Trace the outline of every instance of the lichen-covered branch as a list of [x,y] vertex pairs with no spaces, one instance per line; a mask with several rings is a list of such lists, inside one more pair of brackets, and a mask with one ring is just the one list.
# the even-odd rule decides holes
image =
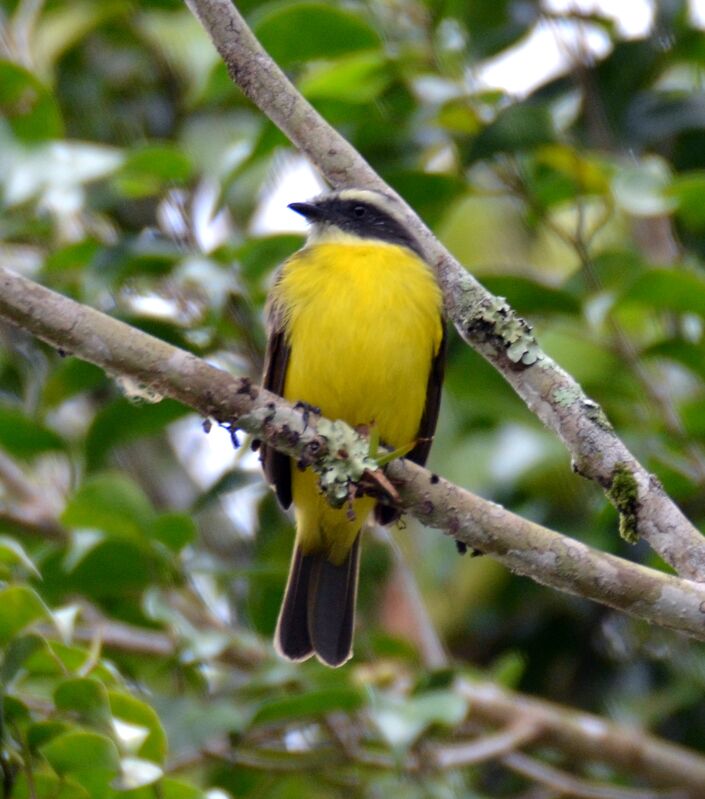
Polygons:
[[[527,405],[563,441],[571,455],[574,470],[600,484],[614,501],[621,495],[613,490],[615,479],[630,475],[638,496],[629,503],[629,515],[622,523],[622,530],[631,538],[639,534],[683,576],[705,582],[705,540],[664,492],[658,481],[641,466],[615,433],[599,406],[586,396],[574,379],[556,364],[539,347],[527,322],[516,315],[504,300],[490,294],[447,252],[410,208],[406,207],[407,220],[425,249],[429,261],[435,265],[444,292],[446,311],[461,336],[499,370]],[[307,155],[334,187],[355,186],[378,189],[394,194],[354,148],[339,134],[304,99],[259,44],[230,0],[185,0],[202,23],[227,66],[230,76],[253,102]]]
[[[592,599],[668,627],[673,627],[672,621],[678,618],[677,628],[705,641],[705,606],[700,599],[704,594],[702,584],[664,574],[592,548],[575,539],[558,534],[454,485],[408,461],[395,461],[387,467],[387,474],[397,487],[404,509],[428,526],[439,529],[483,553],[491,554],[513,571],[560,590]],[[675,587],[678,597],[671,593]]]
[[[285,401],[241,378],[237,379],[190,354],[13,273],[0,268],[0,317],[17,324],[55,347],[102,367],[111,375],[129,379],[135,386],[153,395],[168,396],[221,423],[236,425],[330,477],[327,485],[332,499],[338,499],[344,475],[357,480],[360,463],[366,464],[367,441],[348,430],[344,467],[337,455],[341,447],[325,435],[341,426],[317,417],[306,417]],[[531,522],[454,485],[409,461],[394,461],[386,469],[399,494],[403,507],[429,526],[438,528],[473,548],[491,554],[515,572],[555,588],[587,597],[663,626],[681,630],[705,641],[705,586],[638,565],[601,552]]]

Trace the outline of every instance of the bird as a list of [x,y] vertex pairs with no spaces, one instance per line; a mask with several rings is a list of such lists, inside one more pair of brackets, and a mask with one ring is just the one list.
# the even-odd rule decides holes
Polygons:
[[[265,307],[267,338],[262,385],[277,395],[363,430],[376,427],[380,442],[395,449],[407,447],[407,458],[424,466],[438,419],[447,340],[441,289],[420,244],[403,219],[400,202],[389,194],[365,189],[349,188],[325,193],[309,201],[291,203],[288,207],[308,220],[310,230],[305,244],[278,268]],[[372,513],[381,525],[397,521],[400,512],[367,496],[351,499],[351,507],[333,508],[319,490],[316,473],[309,469],[301,470],[291,458],[263,445],[260,454],[265,475],[283,508],[295,505],[296,534],[289,574],[275,632],[274,647],[282,657],[299,662],[314,656],[326,666],[339,667],[351,658],[362,529]]]

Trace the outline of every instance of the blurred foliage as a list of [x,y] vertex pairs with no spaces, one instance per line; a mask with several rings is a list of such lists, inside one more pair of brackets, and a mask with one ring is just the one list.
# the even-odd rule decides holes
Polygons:
[[[44,799],[283,797],[381,796],[392,787],[398,797],[519,796],[527,780],[491,764],[406,774],[407,753],[478,732],[465,703],[453,691],[453,675],[482,673],[507,685],[647,728],[702,751],[705,738],[705,648],[695,643],[513,576],[488,558],[458,558],[450,541],[408,522],[403,530],[366,536],[355,659],[341,671],[280,662],[269,647],[292,545],[291,524],[264,489],[247,441],[235,452],[228,431],[205,431],[185,410],[46,347],[14,328],[0,327],[0,769],[6,795]],[[527,0],[377,0],[266,2],[238,3],[263,41],[313,103],[419,211],[468,268],[531,320],[544,347],[602,404],[621,435],[698,526],[705,522],[705,202],[705,96],[702,89],[705,39],[679,0],[658,3],[650,32],[639,39],[621,39],[613,20],[551,15]],[[233,86],[198,24],[178,0],[91,3],[84,0],[6,0],[0,7],[0,257],[1,263],[238,373],[259,374],[263,347],[261,311],[272,269],[301,243],[301,235],[256,232],[263,205],[292,162],[288,143]],[[444,403],[431,465],[449,478],[546,525],[614,553],[663,567],[645,545],[629,546],[618,538],[615,514],[598,489],[571,473],[568,455],[486,363],[455,339],[450,348]],[[518,97],[482,83],[483,68],[524,41],[537,26],[602,35],[606,54],[600,61],[575,47],[574,62],[558,76]],[[451,655],[448,670],[428,670],[419,642],[430,619]],[[568,763],[580,772],[639,786],[640,776]],[[417,580],[428,619],[409,588]]]

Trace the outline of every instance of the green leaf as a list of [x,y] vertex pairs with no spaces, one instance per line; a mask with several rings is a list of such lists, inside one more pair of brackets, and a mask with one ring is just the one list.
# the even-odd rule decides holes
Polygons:
[[136,403],[120,398],[102,409],[96,416],[89,430],[86,440],[86,451],[90,469],[95,470],[105,463],[112,448],[136,439],[157,434],[163,431],[165,426],[190,412],[186,407],[172,400],[164,400],[155,404]]
[[[86,665],[88,653],[85,647],[68,645],[53,640],[47,642],[45,647],[36,651],[27,659],[26,666],[28,672],[34,676],[43,677],[63,677],[72,672],[77,672]],[[100,663],[93,665],[92,674],[106,685],[114,683],[115,675],[113,668]]]
[[337,100],[352,104],[365,104],[375,101],[387,87],[392,79],[383,55],[377,51],[348,55],[331,62],[317,64],[309,69],[299,83],[298,88],[309,100]]
[[699,438],[705,438],[705,401],[701,400],[696,400],[684,404],[680,410],[683,424],[688,435]]
[[[220,736],[240,732],[245,728],[249,718],[242,701],[223,696],[215,703],[185,695],[169,697],[155,697],[153,703],[168,734],[168,739],[172,757],[182,753],[200,749],[208,741]],[[121,716],[116,706],[113,714]]]
[[513,105],[500,112],[495,120],[483,130],[473,141],[469,150],[468,160],[472,162],[481,159],[485,159],[498,153],[530,150],[539,146],[553,142],[555,134],[552,118],[549,109],[545,106],[526,102]]
[[442,105],[437,116],[437,124],[450,132],[466,135],[477,135],[484,126],[480,117],[467,98],[453,98]]
[[169,777],[164,777],[160,783],[160,795],[161,799],[207,799],[207,797],[201,789],[190,783]]
[[432,226],[436,225],[444,216],[450,204],[464,194],[466,190],[465,182],[452,175],[422,172],[413,170],[392,170],[385,173],[385,178],[399,193],[423,218],[426,223]]
[[27,586],[20,585],[8,586],[0,591],[0,646],[4,646],[18,633],[32,623],[42,618],[46,619],[50,618],[50,612],[36,592]]
[[642,351],[641,356],[645,358],[653,357],[669,359],[682,365],[689,369],[705,381],[705,347],[680,339],[668,339],[654,344]]
[[580,303],[572,294],[540,283],[535,280],[517,275],[484,276],[482,283],[493,293],[506,298],[511,306],[521,314],[564,313],[575,314],[580,312]]
[[236,257],[240,261],[242,272],[247,279],[254,284],[259,283],[269,272],[280,264],[297,249],[302,245],[302,236],[292,234],[282,234],[257,238],[251,238],[236,251]]
[[361,709],[365,703],[364,697],[361,691],[355,687],[344,686],[337,688],[330,688],[306,692],[293,696],[287,696],[270,700],[261,705],[255,714],[253,721],[253,725],[305,718],[317,716],[336,711],[351,713]]
[[605,157],[601,159],[591,153],[582,152],[574,147],[560,143],[547,145],[539,149],[535,154],[536,163],[549,168],[562,175],[572,183],[581,194],[606,194],[609,190],[613,167]]
[[[203,95],[216,64],[222,65],[215,49],[209,46],[207,35],[197,19],[185,9],[180,9],[173,4],[170,9],[154,10],[143,4],[133,23],[139,26],[140,32],[159,54],[160,59],[168,64],[171,72],[179,76],[182,93],[181,100],[190,105],[199,100],[203,101]],[[228,88],[233,91],[232,82]]]
[[357,51],[378,48],[381,43],[379,36],[373,27],[359,14],[320,2],[290,2],[286,1],[269,7],[254,23],[254,32],[264,47],[279,65],[284,68],[296,63],[318,58],[331,58]]
[[186,546],[192,543],[197,538],[197,529],[193,519],[189,514],[173,512],[160,515],[151,526],[149,533],[150,537],[161,542],[173,552],[178,553]]
[[616,204],[633,216],[646,217],[669,214],[676,208],[677,202],[670,194],[671,175],[668,165],[660,158],[650,156],[637,165],[623,168],[616,172],[612,181],[612,191]]
[[158,714],[150,705],[131,695],[121,691],[111,690],[108,694],[111,712],[115,718],[133,725],[140,726],[148,730],[148,734],[135,753],[140,757],[158,763],[164,763],[167,753],[167,740],[165,732]]
[[162,192],[165,187],[188,181],[192,174],[192,165],[188,156],[174,145],[148,145],[129,153],[121,168],[112,179],[118,192],[130,199],[148,197]]
[[60,137],[63,127],[58,105],[50,91],[29,71],[15,63],[8,61],[0,61],[0,118],[6,119],[16,138],[28,144]]
[[687,227],[693,230],[702,230],[705,226],[705,204],[703,200],[705,193],[705,171],[698,170],[684,173],[674,177],[667,191],[667,195],[675,199],[678,205],[677,214]]
[[74,273],[80,278],[84,270],[92,261],[101,250],[101,242],[91,238],[86,239],[60,247],[48,253],[44,265],[44,273],[53,279],[60,280]]
[[85,788],[72,778],[59,778],[55,774],[33,771],[30,784],[27,773],[24,769],[18,776],[12,788],[12,799],[93,799]]
[[38,15],[33,32],[33,48],[37,58],[45,69],[50,71],[62,54],[88,34],[93,29],[109,18],[124,12],[124,4],[119,1],[103,0],[99,3],[77,0],[72,0],[71,4],[64,4],[44,9],[42,14]]
[[69,501],[61,517],[62,522],[66,527],[96,529],[112,537],[143,540],[154,521],[155,513],[149,500],[140,487],[126,475],[118,472],[105,472],[87,479]]
[[111,719],[107,690],[104,685],[94,678],[70,678],[60,683],[54,692],[54,704],[59,711],[77,718],[91,725],[101,727],[107,727]]
[[40,748],[56,737],[72,730],[76,728],[67,722],[62,720],[47,720],[32,723],[29,727],[27,733],[27,743],[32,753],[36,754]]
[[546,352],[559,363],[570,361],[572,365],[572,376],[582,384],[592,385],[604,383],[605,380],[613,379],[620,370],[620,363],[614,355],[599,344],[593,339],[585,336],[583,329],[579,326],[560,326],[556,325],[542,334],[542,343]]
[[2,663],[2,667],[0,671],[0,686],[7,686],[17,675],[24,665],[26,660],[36,651],[45,647],[45,641],[41,636],[34,634],[27,635],[18,637],[12,640],[6,650]]
[[[649,269],[643,258],[632,250],[605,250],[591,259],[592,270],[591,274],[600,286],[604,289],[610,289],[618,293],[623,290],[624,285],[634,281],[637,277]],[[563,287],[576,293],[592,293],[593,289],[590,281],[583,269],[573,275]]]
[[527,668],[526,658],[522,653],[515,651],[510,651],[501,655],[492,663],[490,675],[491,679],[503,686],[510,688],[517,689],[521,680],[525,673]]
[[465,717],[468,707],[467,701],[453,691],[437,690],[414,696],[403,698],[399,697],[385,696],[372,708],[371,715],[381,733],[392,747],[406,747],[413,743],[430,725],[436,723],[453,727],[460,723]]
[[88,273],[97,284],[112,290],[135,278],[151,280],[171,274],[175,266],[183,256],[183,251],[178,248],[175,243],[163,238],[144,237],[132,238],[126,235],[115,246],[103,248],[90,265]]
[[58,736],[42,747],[41,752],[59,776],[74,776],[83,786],[90,788],[107,784],[118,772],[120,767],[120,759],[116,745],[109,737],[94,732],[82,731],[72,731]]
[[67,358],[57,365],[48,378],[44,386],[43,399],[48,407],[54,407],[79,393],[91,390],[105,384],[107,379],[103,371],[99,367],[77,358]]
[[532,25],[540,9],[532,3],[521,7],[520,14],[514,0],[494,0],[490,2],[469,2],[462,0],[455,5],[455,13],[464,23],[470,35],[470,51],[474,58],[483,58],[508,48],[515,40],[526,34],[526,28]]
[[64,442],[59,435],[45,427],[39,422],[24,415],[20,410],[7,406],[0,406],[0,446],[12,455],[22,458],[30,458],[40,453],[48,451],[55,451],[64,449]]
[[6,564],[11,567],[18,565],[22,565],[26,570],[38,578],[40,574],[32,559],[26,553],[22,546],[13,538],[4,535],[0,535],[0,564]]
[[29,708],[15,696],[5,694],[3,698],[2,693],[0,689],[0,711],[4,724],[9,726],[24,725],[28,724],[31,720],[31,713]]
[[197,512],[202,510],[221,498],[226,493],[231,492],[252,484],[260,478],[251,472],[247,472],[235,466],[235,468],[228,470],[208,489],[197,498],[193,506],[193,512]]
[[705,278],[699,274],[671,269],[655,269],[644,273],[633,282],[621,295],[617,305],[625,305],[631,303],[639,303],[651,306],[656,309],[677,312],[690,312],[705,317]]
[[78,592],[102,601],[120,598],[135,601],[148,586],[174,582],[174,577],[168,570],[168,564],[158,558],[154,552],[147,549],[143,543],[114,538],[100,542],[88,551],[63,579],[63,590]]

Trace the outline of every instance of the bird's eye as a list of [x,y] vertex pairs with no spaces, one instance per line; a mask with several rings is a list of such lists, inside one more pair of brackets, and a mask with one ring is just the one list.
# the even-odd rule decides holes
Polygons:
[[353,213],[355,217],[359,219],[364,217],[367,213],[367,209],[363,206],[359,205],[353,208]]

